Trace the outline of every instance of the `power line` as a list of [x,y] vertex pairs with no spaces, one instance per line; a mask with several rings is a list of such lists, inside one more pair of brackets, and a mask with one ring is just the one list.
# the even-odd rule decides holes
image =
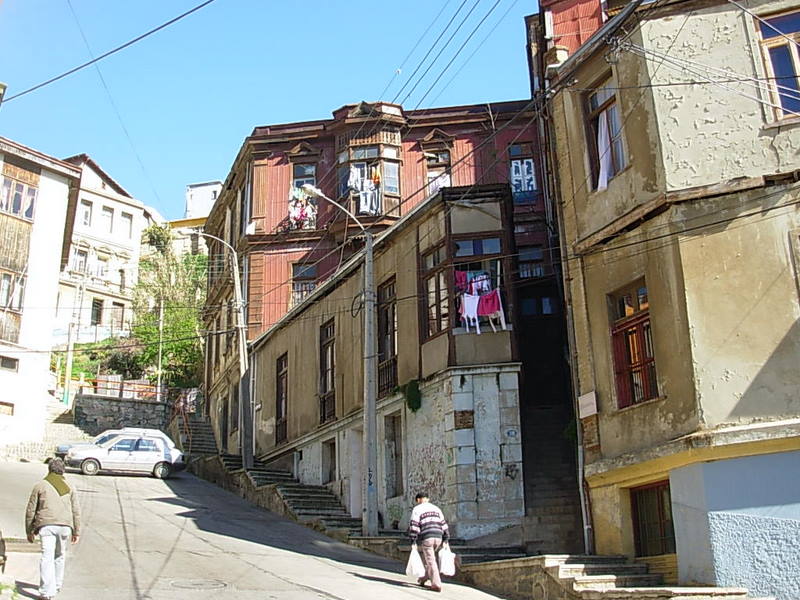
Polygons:
[[177,22],[210,4],[216,0],[205,0],[204,2],[168,21],[121,45],[71,69],[23,91],[5,98],[0,103],[3,104],[49,85],[77,72],[102,60],[122,50],[131,46],[157,32]]

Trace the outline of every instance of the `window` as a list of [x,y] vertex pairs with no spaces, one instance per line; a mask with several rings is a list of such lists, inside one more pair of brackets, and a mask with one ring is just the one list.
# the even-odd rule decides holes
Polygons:
[[28,185],[10,178],[4,176],[2,188],[0,188],[0,211],[9,214],[28,220],[33,221],[34,211],[37,196],[37,188]]
[[525,278],[543,277],[545,275],[544,254],[542,247],[536,245],[535,247],[521,248],[518,257],[519,267],[519,278]]
[[322,443],[322,480],[323,484],[329,483],[336,480],[337,467],[336,444],[335,438]]
[[82,200],[80,210],[80,221],[84,227],[91,227],[92,217],[92,210],[93,206],[92,202],[86,200]]
[[290,308],[295,306],[303,301],[306,297],[312,293],[316,286],[317,273],[317,269],[316,265],[297,264],[292,264],[292,287],[290,304]]
[[320,414],[320,424],[327,423],[335,418],[335,325],[334,320],[330,320],[320,327],[320,360],[319,364]]
[[534,162],[532,155],[532,143],[522,143],[509,146],[510,168],[509,180],[512,190],[513,200],[515,204],[520,204],[531,203],[535,201],[537,187]]
[[14,372],[18,371],[19,361],[18,359],[5,356],[0,356],[0,370],[14,371]]
[[143,452],[160,452],[161,450],[156,440],[152,439],[148,439],[142,438],[137,441],[136,446],[136,451]]
[[102,325],[103,309],[103,300],[96,298],[92,300],[91,311],[91,320],[90,322],[92,326]]
[[316,186],[316,164],[293,164],[292,188],[290,189],[288,211],[290,229],[316,229],[317,206],[315,198],[306,193],[301,187],[307,184]]
[[397,385],[397,325],[396,302],[396,289],[394,277],[391,280],[381,285],[378,289],[377,323],[378,331],[378,396],[383,397],[392,391]]
[[[457,295],[457,312],[463,324],[469,329],[470,323],[477,325],[488,321],[489,313],[484,311],[482,307],[485,298],[490,298],[489,294],[496,291],[497,295],[493,296],[497,309],[492,315],[498,312],[502,315],[502,301],[499,290],[501,282],[501,241],[499,237],[464,239],[454,240],[455,254],[454,275],[455,291]],[[500,321],[504,326],[504,315]]]
[[778,117],[800,113],[800,87],[798,87],[798,76],[800,72],[800,58],[797,44],[800,39],[800,12],[796,12],[767,18],[757,24],[760,30],[762,50],[769,75],[774,78],[772,85],[774,100],[781,108],[776,110]]
[[640,403],[658,396],[655,361],[649,312],[648,292],[644,279],[611,296],[613,322],[611,330],[618,406],[620,408]]
[[231,432],[238,431],[239,427],[239,386],[238,383],[231,386],[231,390],[230,397],[231,399],[229,413],[229,429]]
[[132,438],[124,438],[113,444],[110,449],[111,451],[132,452],[135,447],[136,440]]
[[87,268],[88,252],[84,250],[76,250],[74,256],[74,270],[81,273],[85,273]]
[[676,551],[671,506],[670,489],[668,480],[658,483],[631,489],[632,514],[634,527],[635,548],[637,556],[654,556],[673,553]]
[[444,331],[448,328],[449,312],[449,298],[447,280],[447,272],[445,268],[446,254],[444,246],[440,246],[422,256],[422,283],[425,312],[425,337],[431,337]]
[[618,106],[611,79],[609,79],[588,95],[588,115],[590,139],[588,144],[592,173],[593,190],[602,190],[606,188],[609,180],[621,171],[627,165],[627,159],[622,138],[622,125]]
[[284,443],[287,439],[287,420],[286,420],[288,404],[288,354],[285,353],[277,359],[276,366],[276,444]]
[[107,258],[97,258],[97,276],[102,278],[106,276],[108,272],[108,268],[109,262]]
[[113,223],[114,209],[107,207],[103,207],[101,213],[101,222],[103,231],[109,233],[113,233]]
[[127,284],[126,278],[126,274],[124,269],[120,269],[119,272],[119,284],[120,292],[124,292],[126,290]]
[[293,187],[300,188],[305,184],[316,185],[316,164],[293,164]]
[[14,404],[7,402],[0,402],[0,415],[9,416],[14,416]]
[[133,238],[133,218],[132,214],[122,212],[121,215],[122,227],[123,233],[127,236],[128,240]]
[[353,213],[374,216],[391,211],[398,201],[394,197],[385,206],[386,196],[399,196],[400,190],[399,162],[387,158],[398,159],[399,151],[395,146],[357,146],[340,153],[338,172],[339,183],[338,192],[339,198],[353,199]]
[[23,276],[7,273],[0,273],[0,310],[10,310],[19,311],[22,309],[22,305],[26,280]]
[[402,495],[404,491],[402,462],[403,456],[402,424],[400,414],[385,417],[384,422],[384,427],[385,431],[384,438],[386,442],[385,449],[386,498],[393,498]]
[[426,159],[428,195],[432,195],[436,193],[443,187],[451,187],[451,177],[450,173],[451,163],[451,156],[449,150],[431,150],[424,153]]
[[121,303],[117,302],[112,302],[112,317],[111,321],[112,327],[117,330],[123,330],[124,321],[125,305]]

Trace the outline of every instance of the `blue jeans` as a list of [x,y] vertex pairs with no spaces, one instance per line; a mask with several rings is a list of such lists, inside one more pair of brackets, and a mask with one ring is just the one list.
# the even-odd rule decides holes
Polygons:
[[39,595],[46,597],[54,597],[61,588],[63,583],[66,554],[72,533],[71,527],[59,525],[48,525],[39,529],[39,534],[41,546],[40,573],[40,580]]

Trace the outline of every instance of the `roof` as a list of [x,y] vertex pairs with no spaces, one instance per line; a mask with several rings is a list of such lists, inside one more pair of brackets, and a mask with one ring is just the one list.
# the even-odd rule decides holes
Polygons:
[[91,158],[88,154],[83,153],[63,159],[64,161],[75,165],[80,165],[87,164],[96,171],[120,194],[129,198],[133,199],[133,196],[129,193],[117,182],[100,167],[98,163]]
[[13,141],[7,138],[0,137],[0,152],[11,154],[29,161],[49,170],[71,178],[79,179],[80,175],[80,170],[73,165],[67,162],[48,155]]

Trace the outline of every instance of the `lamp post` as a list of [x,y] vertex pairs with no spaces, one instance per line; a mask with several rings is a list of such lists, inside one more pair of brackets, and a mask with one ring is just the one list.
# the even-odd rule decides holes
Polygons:
[[197,234],[217,241],[226,247],[230,252],[232,259],[232,263],[234,290],[234,302],[237,315],[238,347],[240,373],[239,390],[239,413],[238,417],[240,426],[239,444],[244,468],[249,469],[253,467],[254,455],[252,429],[252,412],[250,406],[250,389],[248,373],[249,369],[246,333],[247,335],[247,327],[244,315],[244,304],[239,271],[238,258],[233,246],[219,237],[203,232],[196,232]]
[[321,198],[343,211],[359,226],[365,236],[363,292],[364,304],[364,331],[363,350],[364,372],[364,397],[363,420],[364,437],[363,458],[366,468],[362,468],[363,476],[362,490],[365,503],[362,512],[362,531],[365,536],[374,536],[378,535],[377,484],[377,426],[376,417],[377,377],[376,324],[376,296],[374,278],[373,236],[350,210],[325,195],[321,190],[310,184],[303,184],[302,189],[311,196]]

